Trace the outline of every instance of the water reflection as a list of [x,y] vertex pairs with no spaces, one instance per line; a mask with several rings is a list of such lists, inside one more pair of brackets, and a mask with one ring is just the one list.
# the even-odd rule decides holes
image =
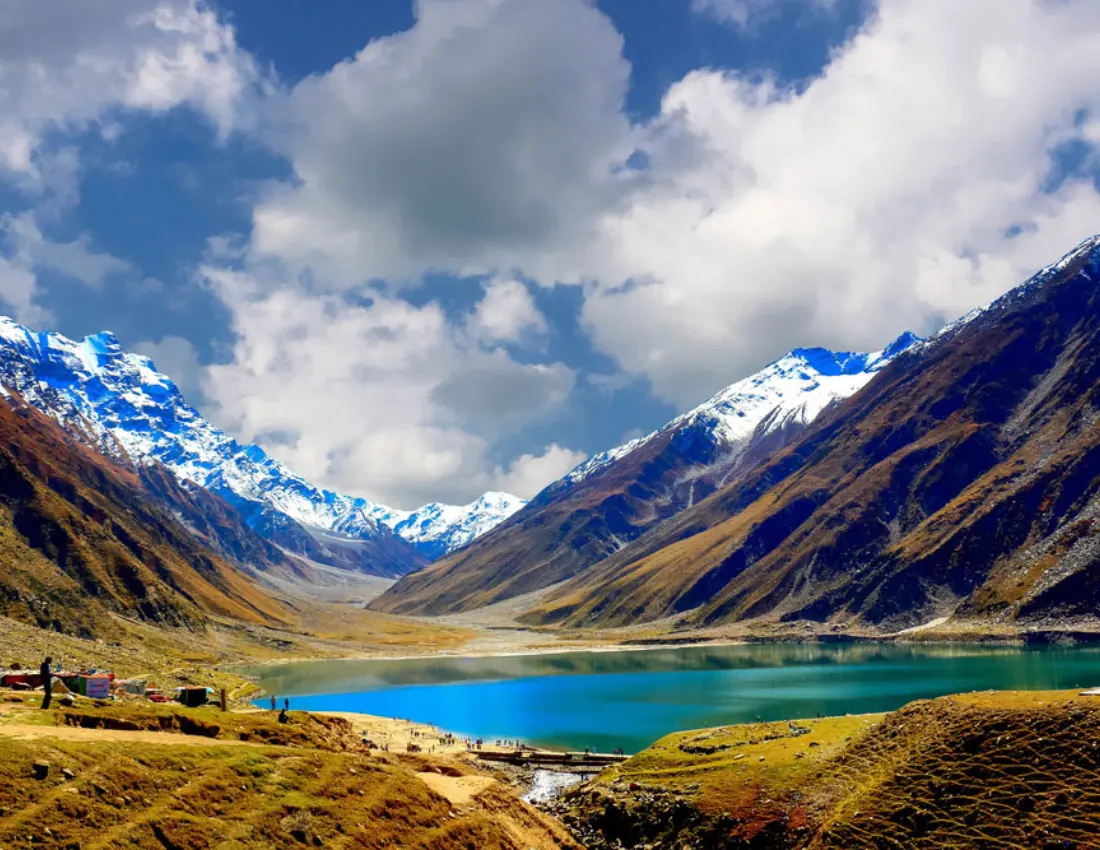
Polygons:
[[1100,683],[1100,648],[1018,648],[956,645],[910,646],[891,644],[764,644],[758,645],[481,658],[431,658],[410,660],[306,662],[254,669],[267,691],[292,697],[295,708],[357,711],[429,721],[456,732],[487,738],[520,738],[539,744],[577,748],[637,750],[670,731],[762,719],[771,720],[892,710],[912,700],[971,690],[1065,688]]
[[265,689],[287,695],[348,693],[396,686],[494,681],[545,676],[653,673],[684,671],[726,670],[884,663],[908,664],[920,660],[981,657],[1015,657],[1021,654],[1020,648],[956,645],[917,646],[892,644],[858,643],[854,644],[764,644],[692,647],[651,650],[585,652],[469,658],[443,657],[391,660],[339,660],[290,663],[285,665],[242,668],[242,672],[259,677]]

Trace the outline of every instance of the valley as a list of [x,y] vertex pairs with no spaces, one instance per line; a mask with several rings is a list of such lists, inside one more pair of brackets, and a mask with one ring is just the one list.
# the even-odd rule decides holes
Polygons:
[[[971,846],[979,832],[1028,846],[1056,835],[1076,843],[1095,813],[1088,795],[1064,818],[1048,774],[1061,759],[1083,783],[1095,779],[1087,737],[1097,709],[1080,691],[1095,684],[1100,615],[1097,604],[1095,424],[1099,408],[1100,240],[1090,240],[990,306],[923,340],[906,333],[880,351],[863,354],[799,348],[651,433],[594,456],[526,502],[492,491],[466,507],[435,503],[405,513],[309,484],[256,446],[241,446],[190,407],[169,378],[104,334],[78,342],[8,324],[0,328],[0,660],[32,670],[45,655],[166,688],[225,689],[228,713],[79,698],[59,714],[33,710],[38,696],[13,691],[0,719],[10,804],[0,801],[0,837],[33,846],[22,811],[38,812],[57,846],[97,846],[78,823],[112,823],[101,846],[203,846],[212,822],[231,824],[238,846],[373,846],[353,822],[387,820],[376,846],[669,847],[767,848],[878,846],[886,831],[905,831],[911,846]],[[636,755],[536,807],[518,799],[535,781],[529,765],[486,765],[465,745],[418,747],[442,730],[487,743]],[[28,766],[46,759],[79,775],[101,761],[99,788],[130,788],[75,809],[65,787],[26,778]],[[1023,800],[1042,816],[1023,833],[972,802],[983,794]],[[292,703],[290,731],[258,712],[273,694]],[[172,740],[197,719],[220,730],[209,745]],[[1027,762],[1035,778],[1002,787]],[[398,751],[371,751],[363,739],[379,738]],[[129,742],[124,756],[108,755],[113,739]],[[913,777],[950,774],[950,787]]]

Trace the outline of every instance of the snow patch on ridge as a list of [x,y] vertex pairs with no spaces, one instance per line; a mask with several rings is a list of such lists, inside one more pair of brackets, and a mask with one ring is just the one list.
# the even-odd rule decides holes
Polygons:
[[575,484],[618,461],[663,433],[688,430],[699,433],[713,444],[731,449],[747,443],[762,430],[767,431],[783,428],[795,423],[807,425],[833,403],[853,395],[898,355],[922,341],[914,333],[906,332],[881,351],[869,353],[837,352],[822,348],[802,348],[796,349],[758,372],[724,389],[699,406],[676,418],[650,434],[594,456],[577,467],[564,478],[568,483]]

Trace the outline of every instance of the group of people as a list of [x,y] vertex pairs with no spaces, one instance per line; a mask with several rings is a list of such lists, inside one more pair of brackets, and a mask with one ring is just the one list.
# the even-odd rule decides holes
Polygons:
[[[282,711],[280,710],[277,718],[279,723],[285,724],[289,722],[288,712],[289,712],[289,698],[284,698]],[[277,697],[273,694],[270,699],[271,711],[277,711]]]

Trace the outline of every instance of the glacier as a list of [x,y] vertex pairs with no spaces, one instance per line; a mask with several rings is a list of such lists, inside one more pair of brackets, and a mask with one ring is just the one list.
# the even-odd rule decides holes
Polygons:
[[55,332],[36,332],[6,317],[0,317],[0,392],[9,397],[12,391],[108,456],[138,464],[160,462],[180,479],[213,491],[238,508],[252,526],[263,534],[267,526],[290,520],[308,528],[353,541],[397,535],[429,558],[436,558],[468,543],[517,512],[527,502],[510,494],[490,492],[465,507],[432,503],[414,511],[395,510],[364,498],[336,493],[315,485],[288,469],[258,445],[239,443],[188,405],[177,385],[146,357],[124,351],[116,336],[106,331],[75,341]]

